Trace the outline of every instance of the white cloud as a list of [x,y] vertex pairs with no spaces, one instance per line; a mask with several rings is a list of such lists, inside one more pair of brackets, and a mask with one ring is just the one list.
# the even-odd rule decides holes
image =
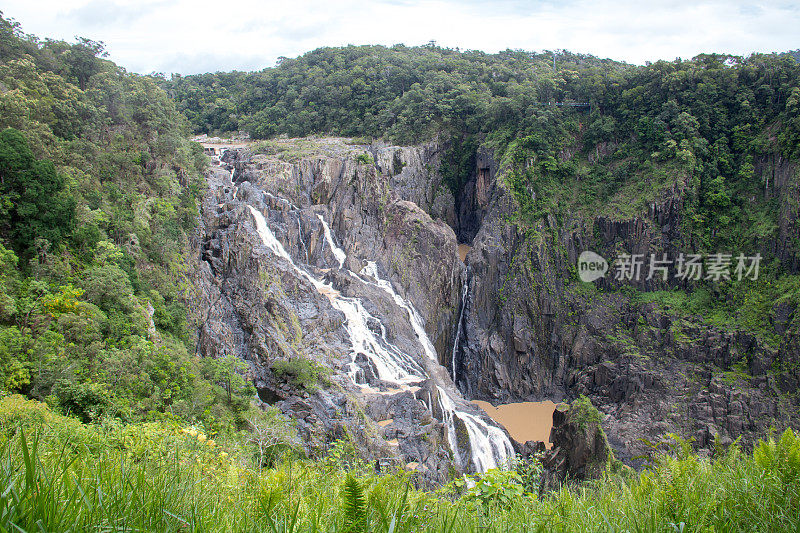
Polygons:
[[638,63],[678,57],[688,58],[702,52],[747,54],[754,51],[781,51],[800,48],[796,29],[800,20],[800,9],[795,3],[696,1],[682,0],[644,4],[636,1],[588,0],[545,1],[501,0],[489,3],[476,0],[378,0],[371,2],[340,0],[335,3],[312,0],[276,1],[240,0],[38,0],[5,0],[3,11],[21,22],[25,31],[44,37],[72,39],[77,34],[106,42],[112,59],[132,71],[146,73],[154,71],[187,73],[221,70],[249,70],[272,66],[280,55],[292,57],[321,46],[372,43],[417,45],[435,39],[440,45],[493,52],[508,48],[533,50],[564,49]]

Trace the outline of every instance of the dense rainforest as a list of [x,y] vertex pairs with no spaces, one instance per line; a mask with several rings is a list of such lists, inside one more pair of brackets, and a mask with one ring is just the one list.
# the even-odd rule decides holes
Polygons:
[[698,254],[731,253],[762,254],[760,285],[670,281],[664,285],[649,285],[643,299],[656,299],[683,312],[700,312],[718,322],[744,326],[776,345],[779,341],[770,330],[770,309],[777,299],[798,299],[797,278],[798,254],[796,229],[781,227],[781,207],[772,178],[783,162],[800,158],[800,66],[795,53],[755,54],[748,57],[714,54],[636,66],[569,52],[537,53],[509,50],[497,54],[398,45],[321,48],[294,59],[282,58],[275,67],[252,73],[234,72],[171,77],[161,83],[197,133],[219,134],[240,129],[255,138],[324,134],[384,139],[401,144],[441,138],[447,146],[441,171],[456,198],[474,169],[476,149],[489,148],[501,165],[518,203],[516,221],[535,230],[537,222],[553,217],[576,226],[599,215],[617,219],[637,215],[681,181],[683,235],[678,251]]
[[0,17],[0,387],[46,402],[55,409],[89,422],[114,419],[130,422],[168,417],[203,422],[218,429],[240,429],[249,406],[248,387],[237,372],[240,364],[232,360],[195,360],[190,315],[185,303],[192,293],[185,274],[188,237],[196,226],[198,196],[203,188],[202,172],[207,163],[200,147],[187,141],[188,125],[153,78],[129,73],[104,58],[103,44],[84,39],[69,43],[26,36],[17,23]]
[[[452,187],[457,190],[470,170],[475,149],[483,143],[518,162],[533,158],[534,164],[512,174],[524,216],[533,217],[551,209],[579,208],[601,210],[613,200],[613,208],[640,207],[647,200],[624,195],[645,174],[661,175],[674,170],[692,173],[697,246],[739,244],[741,235],[714,231],[715,226],[747,227],[739,201],[746,189],[761,187],[752,181],[754,160],[775,154],[797,159],[800,140],[800,66],[792,54],[754,55],[747,58],[707,53],[690,60],[661,61],[642,67],[566,52],[540,54],[509,50],[498,54],[396,45],[323,48],[294,59],[283,58],[276,67],[253,73],[239,72],[178,76],[161,83],[198,134],[244,130],[255,138],[320,134],[382,138],[399,143],[420,142],[439,135],[452,143],[445,171]],[[556,187],[576,193],[574,198],[557,197]],[[758,230],[768,231],[769,221],[759,219]],[[562,186],[573,179],[577,190]]]
[[[322,205],[300,207],[238,179],[242,194],[209,192],[209,184],[227,171],[212,168],[191,133],[249,132],[255,158],[279,152],[277,160],[228,159],[231,170],[257,182],[265,168],[303,174],[287,154],[297,147],[284,137],[331,135],[355,138],[323,146],[353,175],[337,195],[361,186],[359,197],[343,196],[376,217],[404,248],[391,261],[409,265],[444,232],[453,240],[449,267],[460,273],[455,238],[409,202],[389,203],[383,187],[402,172],[422,188],[440,177],[457,210],[475,188],[476,161],[489,159],[499,182],[496,215],[519,236],[490,289],[493,306],[512,317],[516,299],[543,300],[552,305],[542,322],[577,320],[617,298],[636,309],[660,306],[674,325],[650,324],[640,315],[595,346],[605,366],[623,361],[631,367],[680,359],[679,350],[665,342],[664,354],[644,354],[647,334],[666,327],[681,350],[715,327],[753,336],[752,351],[769,352],[771,367],[754,370],[758,354],[727,361],[715,391],[760,378],[781,403],[781,429],[797,421],[796,307],[800,304],[797,161],[800,156],[800,66],[796,54],[709,55],[637,66],[570,52],[537,53],[509,50],[495,54],[422,46],[322,48],[261,71],[163,77],[132,74],[107,59],[103,44],[83,37],[69,42],[36,38],[0,13],[0,530],[316,531],[639,531],[796,530],[800,506],[800,441],[791,429],[746,442],[713,436],[699,456],[692,435],[662,435],[638,461],[638,472],[615,460],[602,426],[610,422],[577,387],[587,375],[602,387],[596,370],[571,380],[573,406],[559,408],[575,432],[603,447],[609,455],[590,467],[597,479],[545,489],[544,452],[509,457],[507,468],[448,478],[434,491],[412,461],[391,469],[366,456],[351,428],[358,427],[375,443],[403,440],[410,430],[370,413],[322,362],[269,356],[320,347],[305,340],[301,326],[319,320],[327,334],[343,325],[314,308],[316,298],[329,307],[339,292],[303,293],[303,284],[323,270],[334,279],[329,254],[343,266],[355,248]],[[762,254],[760,279],[580,283],[564,248],[565,234],[583,235],[591,244],[603,245],[602,225],[657,217],[656,203],[679,197],[679,238],[665,239],[664,252]],[[251,339],[274,325],[275,339],[256,339],[252,345],[280,345],[260,363],[223,350],[205,358],[200,342],[235,345],[236,335],[214,337],[207,323],[214,310],[231,322],[239,307],[222,308],[224,296],[247,310]],[[459,452],[429,408],[413,424],[421,451],[438,446],[448,465]],[[294,265],[290,251],[266,240],[270,223],[281,225],[298,229],[297,246],[312,236],[329,247],[305,248],[306,271]],[[201,288],[190,271],[201,255],[210,278],[224,256],[240,278]],[[382,141],[408,145],[432,141],[442,150],[435,170],[411,148],[395,148],[379,170]],[[298,431],[322,427],[333,419],[337,430],[314,454],[298,440]],[[418,398],[399,397],[396,419],[419,408]],[[275,390],[253,387],[257,371],[276,379]],[[393,293],[373,262],[375,287]],[[630,243],[620,237],[604,253],[625,251]],[[459,279],[432,268],[418,277]],[[289,418],[271,404],[282,393]],[[295,300],[307,303],[305,315],[291,314]],[[650,375],[653,394],[671,392]],[[299,186],[286,188],[298,205],[304,193]],[[329,408],[330,419],[321,420],[314,400]],[[524,281],[552,298],[518,288]],[[305,175],[317,195],[326,188]],[[198,309],[209,295],[217,296],[208,309]],[[457,332],[451,353],[455,381]],[[387,329],[373,316],[369,328]],[[380,410],[395,399],[374,400]],[[544,337],[562,335],[556,324]],[[430,256],[451,251],[440,245]]]

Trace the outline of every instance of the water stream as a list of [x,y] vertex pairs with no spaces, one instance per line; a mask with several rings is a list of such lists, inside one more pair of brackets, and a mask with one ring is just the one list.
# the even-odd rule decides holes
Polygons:
[[346,253],[340,248],[336,245],[332,235],[332,231],[328,225],[325,221],[322,215],[318,214],[317,216],[323,226],[324,234],[326,240],[331,248],[333,253],[335,257],[339,263],[339,268],[342,268],[346,259]]
[[[361,369],[357,363],[358,355],[363,354],[368,359],[380,380],[396,384],[402,389],[422,382],[428,378],[428,373],[413,358],[388,341],[386,329],[382,322],[367,312],[359,298],[341,296],[332,286],[317,278],[295,262],[270,229],[264,215],[254,207],[247,205],[255,221],[257,231],[264,245],[278,256],[289,262],[299,275],[306,279],[321,293],[327,296],[333,306],[344,314],[346,328],[352,347],[348,375],[356,385],[367,386],[359,376]],[[448,439],[458,465],[465,466],[458,450],[456,431],[456,417],[465,425],[468,434],[472,463],[476,470],[482,472],[492,468],[501,467],[514,453],[510,442],[502,430],[487,423],[479,417],[458,408],[449,393],[437,383],[439,405],[447,428]],[[376,263],[369,260],[359,275],[345,268],[346,252],[336,245],[335,236],[322,215],[317,215],[323,227],[325,239],[339,265],[339,269],[360,280],[378,287],[391,296],[394,302],[408,314],[409,321],[426,356],[434,364],[438,364],[435,348],[424,328],[422,318],[410,302],[401,297],[394,289],[390,281],[380,277]],[[376,335],[368,324],[379,324],[380,335]]]
[[305,256],[306,260],[306,264],[310,263],[309,251],[304,239],[302,226],[300,217],[298,216],[297,218],[299,237]]
[[367,261],[366,266],[362,269],[361,273],[374,279],[374,282],[367,282],[379,287],[392,297],[396,304],[407,312],[409,316],[409,321],[427,357],[431,360],[438,363],[435,349],[431,341],[424,328],[421,317],[411,303],[407,301],[398,295],[393,288],[392,283],[379,277],[376,261]]
[[457,323],[456,333],[454,340],[451,361],[451,370],[453,382],[457,385],[457,374],[456,363],[459,346],[461,340],[463,317],[466,306],[469,287],[469,267],[466,267],[466,269],[462,271],[462,283],[461,306]]
[[[333,306],[345,315],[345,323],[353,349],[349,375],[358,384],[358,366],[355,362],[359,353],[367,356],[377,372],[379,379],[400,384],[421,381],[422,368],[409,356],[401,351],[386,339],[386,332],[383,324],[365,310],[359,299],[343,297],[329,284],[324,283],[296,264],[270,229],[264,216],[261,212],[248,205],[256,224],[256,229],[264,245],[277,255],[289,262],[294,269],[320,292],[329,298]],[[368,325],[371,321],[379,323],[381,327],[381,338],[379,339]]]

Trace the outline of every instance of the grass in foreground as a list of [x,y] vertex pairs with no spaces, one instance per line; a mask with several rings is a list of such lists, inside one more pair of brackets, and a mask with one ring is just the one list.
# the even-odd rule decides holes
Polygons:
[[330,531],[453,531],[794,531],[800,528],[800,441],[789,429],[779,438],[760,443],[751,455],[732,448],[713,461],[694,456],[685,444],[671,454],[658,457],[651,468],[639,474],[608,474],[602,480],[578,487],[566,488],[540,499],[521,489],[516,474],[492,473],[479,488],[462,492],[454,484],[432,493],[414,489],[407,472],[378,476],[357,462],[342,461],[339,452],[322,461],[286,460],[266,470],[252,467],[246,452],[234,443],[215,443],[196,430],[155,424],[128,426],[91,426],[51,413],[44,405],[14,397],[0,399],[0,531],[258,531],[281,532]]

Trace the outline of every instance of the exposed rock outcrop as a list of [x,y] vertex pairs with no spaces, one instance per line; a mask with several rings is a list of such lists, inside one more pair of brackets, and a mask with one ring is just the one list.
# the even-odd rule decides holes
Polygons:
[[[710,323],[705,317],[683,313],[618,290],[622,286],[611,275],[589,285],[576,280],[573,270],[582,251],[591,250],[611,259],[620,252],[677,256],[687,238],[681,233],[685,183],[680,179],[644,212],[632,216],[548,217],[533,227],[513,223],[519,208],[499,170],[490,190],[489,204],[466,260],[469,271],[469,286],[454,363],[456,384],[468,397],[500,403],[588,396],[608,418],[605,429],[618,457],[630,463],[645,451],[641,438],[653,440],[671,431],[695,439],[700,452],[709,451],[715,434],[750,445],[770,426],[798,425],[797,398],[789,394],[800,382],[796,362],[800,361],[793,305],[777,305],[769,315],[781,342],[776,346],[746,331]],[[782,206],[780,243],[765,241],[762,256],[777,255],[789,270],[795,269],[792,232],[796,231],[797,172],[790,163],[778,159],[759,164],[774,195]],[[685,287],[685,281],[643,277],[628,284],[644,293]]]
[[[435,143],[418,147],[360,146],[333,139],[277,142],[270,153],[230,151],[223,157],[226,168],[213,170],[204,207],[197,280],[198,354],[214,357],[232,353],[248,361],[262,400],[279,406],[294,417],[310,453],[322,453],[332,440],[351,434],[369,457],[402,464],[416,462],[421,476],[431,482],[443,480],[452,467],[474,468],[468,413],[486,424],[486,417],[463,401],[452,382],[467,397],[495,402],[572,399],[585,394],[601,411],[608,442],[618,458],[632,464],[646,449],[640,438],[654,441],[670,431],[693,438],[700,451],[710,451],[716,435],[750,445],[770,426],[798,425],[797,404],[799,336],[792,302],[779,302],[769,316],[780,343],[771,343],[747,331],[728,328],[623,291],[610,276],[588,285],[575,280],[573,270],[580,252],[591,249],[608,258],[619,252],[674,255],[683,248],[684,180],[680,177],[640,214],[548,217],[533,226],[514,223],[518,205],[490,151],[478,152],[474,171],[456,199],[444,184],[438,170],[441,148]],[[758,162],[757,169],[782,211],[777,242],[763,242],[763,252],[779,258],[785,268],[796,269],[795,239],[798,198],[797,168],[780,158]],[[381,379],[381,368],[364,353],[355,353],[338,297],[359,299],[368,318],[364,324],[382,344],[406,355],[426,377],[394,388]],[[274,361],[304,357],[333,370],[333,386],[313,393],[282,382],[270,368]],[[251,210],[259,212],[290,258],[279,258],[261,240]],[[642,293],[685,287],[680,280],[644,279],[631,284]],[[454,420],[441,402],[443,389],[466,414]],[[410,317],[412,307],[432,347],[427,348]],[[472,245],[463,265],[457,254],[458,241]]]
[[[196,278],[197,351],[204,357],[238,356],[249,363],[249,375],[262,402],[274,404],[293,419],[309,454],[322,455],[336,439],[351,438],[366,459],[387,465],[415,464],[422,483],[443,482],[452,472],[491,468],[513,452],[507,437],[478,408],[462,398],[439,361],[449,354],[454,318],[460,302],[462,269],[452,228],[441,220],[434,220],[413,199],[435,212],[437,204],[427,168],[435,163],[436,147],[394,149],[357,146],[324,140],[307,153],[288,157],[231,150],[222,159],[226,168],[212,169],[208,175],[209,189],[203,204]],[[274,368],[281,360],[328,369],[330,385],[301,384],[289,382]],[[287,144],[289,148],[307,149],[306,143]],[[362,156],[371,150],[377,164]],[[452,208],[452,200],[439,205]]]
[[599,478],[609,462],[615,460],[600,422],[600,414],[585,397],[570,404],[559,404],[553,413],[553,426],[550,439],[553,444],[552,449],[545,454],[542,462],[543,471],[540,483],[540,492],[558,489],[565,482]]

